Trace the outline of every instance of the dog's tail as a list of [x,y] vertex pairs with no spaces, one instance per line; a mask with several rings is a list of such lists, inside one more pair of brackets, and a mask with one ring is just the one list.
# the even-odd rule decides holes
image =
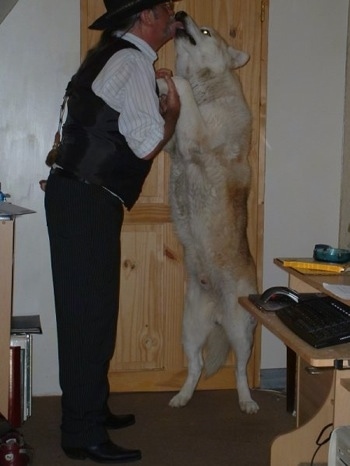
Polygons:
[[216,324],[208,337],[205,348],[204,364],[204,368],[206,376],[209,377],[216,373],[225,362],[230,349],[230,345],[226,333],[221,325]]

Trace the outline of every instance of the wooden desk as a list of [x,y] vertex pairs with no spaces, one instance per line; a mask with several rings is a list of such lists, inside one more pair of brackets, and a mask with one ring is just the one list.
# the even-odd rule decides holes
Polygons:
[[0,413],[7,417],[8,413],[9,377],[9,355],[11,322],[12,304],[12,290],[13,268],[13,251],[14,229],[14,219],[0,220]]
[[34,213],[34,211],[6,202],[1,202],[0,211],[0,228],[0,413],[7,418],[8,414],[10,359],[10,340],[11,326],[12,306],[13,284],[14,249],[15,221],[17,216],[27,214]]
[[[258,321],[276,336],[290,349],[296,353],[297,362],[296,375],[296,429],[275,439],[271,447],[271,466],[290,466],[309,465],[317,447],[316,440],[324,427],[332,423],[335,428],[342,425],[350,425],[350,343],[322,349],[314,349],[285,327],[275,314],[263,312],[256,308],[246,296],[238,299],[245,309],[256,317]],[[322,282],[344,284],[350,284],[350,275],[334,275],[328,276],[305,275],[292,269],[283,267],[276,259],[275,263],[289,274],[289,286],[300,292],[320,291],[330,295],[322,286]],[[327,465],[329,443],[321,447],[314,461],[315,466]],[[323,440],[329,433],[331,428],[328,428]],[[339,300],[346,303],[350,305],[349,301]]]
[[289,287],[301,292],[315,291],[319,291],[334,297],[336,299],[343,302],[348,305],[350,305],[350,300],[344,300],[334,295],[330,292],[324,289],[322,284],[325,282],[327,283],[341,285],[346,285],[350,286],[350,273],[348,272],[340,274],[325,274],[319,275],[313,274],[307,275],[289,267],[284,267],[279,259],[274,259],[274,263],[283,270],[288,273],[289,277]]

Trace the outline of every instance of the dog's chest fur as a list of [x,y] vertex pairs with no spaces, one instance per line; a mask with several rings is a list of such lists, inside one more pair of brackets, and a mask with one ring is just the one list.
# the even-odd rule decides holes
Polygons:
[[[231,74],[221,81],[217,78],[215,82],[212,78],[208,84],[204,81],[192,85],[193,95],[203,122],[190,134],[177,130],[175,149],[172,153],[171,180],[170,192],[173,218],[180,238],[186,249],[191,251],[191,268],[198,262],[197,268],[202,270],[216,263],[222,265],[235,267],[237,263],[237,250],[247,255],[246,232],[247,213],[246,209],[250,180],[250,171],[247,157],[249,150],[251,131],[251,117],[239,84]],[[181,117],[186,118],[185,114]]]

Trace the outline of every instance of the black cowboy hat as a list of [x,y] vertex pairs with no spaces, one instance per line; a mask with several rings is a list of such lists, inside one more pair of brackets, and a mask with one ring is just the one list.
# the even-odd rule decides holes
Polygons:
[[135,14],[147,9],[153,8],[156,5],[162,3],[167,3],[162,0],[104,0],[104,2],[107,12],[96,20],[96,21],[89,26],[89,29],[102,30],[117,27],[119,22],[121,22]]

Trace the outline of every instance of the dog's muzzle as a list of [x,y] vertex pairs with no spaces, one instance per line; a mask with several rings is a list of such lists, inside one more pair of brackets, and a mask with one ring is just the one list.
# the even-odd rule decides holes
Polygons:
[[176,31],[176,38],[185,38],[189,40],[192,45],[196,45],[196,41],[195,40],[189,32],[187,31],[186,26],[186,19],[189,15],[184,11],[180,11],[176,13],[175,18],[175,19],[183,24],[183,29],[179,27]]

